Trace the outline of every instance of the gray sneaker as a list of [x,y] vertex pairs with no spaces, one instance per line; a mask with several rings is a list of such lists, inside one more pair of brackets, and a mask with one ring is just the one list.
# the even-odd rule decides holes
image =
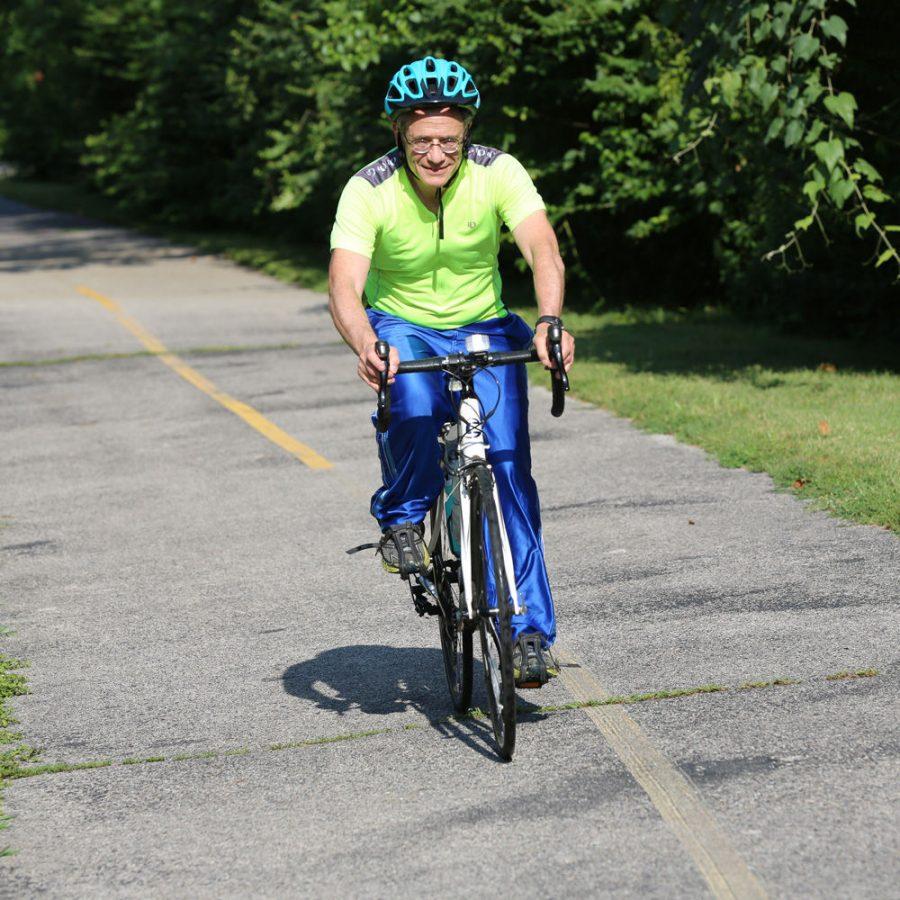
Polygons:
[[539,633],[520,634],[513,648],[513,659],[514,677],[517,688],[540,688],[552,678],[559,675],[559,665],[549,648],[542,648],[542,637]]
[[379,545],[383,566],[386,571],[393,574],[399,574],[404,578],[416,573],[425,574],[430,564],[430,558],[424,542],[424,524],[402,523],[385,529]]

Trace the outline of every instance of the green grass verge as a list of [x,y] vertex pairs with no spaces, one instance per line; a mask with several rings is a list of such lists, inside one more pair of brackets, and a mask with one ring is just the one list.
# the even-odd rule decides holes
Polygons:
[[[645,431],[671,434],[681,441],[704,448],[726,466],[770,473],[776,484],[834,514],[859,522],[900,530],[900,379],[896,349],[781,334],[765,327],[745,324],[715,309],[692,313],[633,310],[593,314],[566,312],[566,324],[577,337],[576,366],[572,373],[572,394],[629,418]],[[546,373],[531,371],[536,383],[546,383]]]
[[[649,308],[605,313],[566,312],[566,322],[578,339],[577,367],[573,372],[573,395],[628,418],[647,431],[671,434],[681,441],[704,448],[724,465],[769,473],[779,487],[790,490],[820,508],[853,521],[900,530],[900,385],[895,348],[856,345],[847,341],[815,339],[742,323],[717,310],[686,313]],[[179,229],[134,221],[116,210],[112,202],[75,185],[0,178],[0,195],[39,207],[58,209],[133,227],[224,256],[288,282],[323,291],[327,283],[325,249],[246,232]],[[520,310],[529,322],[534,318],[533,307]],[[545,374],[531,371],[537,383],[546,383]],[[509,296],[523,296],[514,286]]]

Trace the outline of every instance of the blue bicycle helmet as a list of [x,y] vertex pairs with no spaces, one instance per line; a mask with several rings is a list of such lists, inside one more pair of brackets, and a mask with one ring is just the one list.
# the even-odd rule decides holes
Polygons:
[[390,81],[384,104],[385,111],[393,120],[402,110],[432,106],[458,106],[474,116],[480,105],[480,94],[471,76],[464,67],[455,62],[429,56],[412,62],[398,70]]

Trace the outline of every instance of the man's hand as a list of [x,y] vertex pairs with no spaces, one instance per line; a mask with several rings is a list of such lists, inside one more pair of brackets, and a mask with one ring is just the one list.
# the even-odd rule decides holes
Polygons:
[[[544,367],[549,370],[555,370],[556,366],[549,353],[549,342],[547,336],[550,325],[544,322],[537,325],[533,342],[539,358]],[[567,373],[572,366],[574,359],[575,340],[569,332],[563,330],[561,344],[564,368]]]
[[[375,348],[377,338],[365,343],[358,357],[358,374],[361,379],[376,391],[379,389],[379,374],[384,371],[386,363],[377,355]],[[388,366],[388,383],[393,384],[400,361],[396,347],[390,347]]]

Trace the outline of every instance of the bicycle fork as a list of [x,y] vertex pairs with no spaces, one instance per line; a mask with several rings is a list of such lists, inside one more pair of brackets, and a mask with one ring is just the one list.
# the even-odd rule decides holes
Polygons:
[[525,611],[519,602],[511,549],[501,508],[498,489],[491,467],[486,461],[487,445],[484,440],[480,402],[474,397],[463,397],[460,406],[460,421],[463,431],[458,440],[459,467],[458,471],[459,501],[461,516],[460,541],[463,594],[466,603],[468,618],[473,621],[476,615],[472,602],[472,589],[473,579],[471,549],[472,514],[471,510],[472,501],[465,472],[472,465],[484,465],[490,475],[493,499],[498,515],[503,562],[509,593],[513,603],[513,614],[520,615]]

